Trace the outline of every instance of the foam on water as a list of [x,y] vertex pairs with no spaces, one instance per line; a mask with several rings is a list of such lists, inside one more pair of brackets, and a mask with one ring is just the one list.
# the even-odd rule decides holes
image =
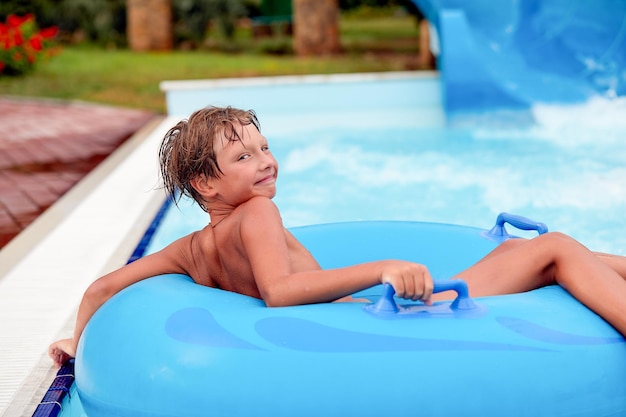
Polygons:
[[[284,115],[260,115],[263,130],[280,165],[279,190],[275,200],[282,212],[284,223],[289,226],[340,221],[384,219],[430,221],[490,228],[498,212],[505,211],[527,216],[547,224],[551,230],[559,230],[572,235],[594,250],[625,254],[626,250],[626,151],[626,123],[621,117],[626,105],[624,100],[595,99],[577,107],[535,106],[533,113],[537,125],[513,127],[491,127],[483,114],[477,120],[479,125],[447,126],[434,109],[384,109],[366,114],[347,110],[342,112]],[[182,234],[203,226],[209,221],[203,212],[192,208],[193,215],[176,216],[177,233]]]

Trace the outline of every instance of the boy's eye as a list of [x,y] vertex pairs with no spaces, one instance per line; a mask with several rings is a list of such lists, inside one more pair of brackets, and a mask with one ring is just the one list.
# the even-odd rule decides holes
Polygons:
[[249,154],[243,154],[239,156],[238,160],[244,160],[249,158]]
[[262,151],[264,151],[264,152],[269,150],[269,146],[267,145],[265,145],[261,147]]

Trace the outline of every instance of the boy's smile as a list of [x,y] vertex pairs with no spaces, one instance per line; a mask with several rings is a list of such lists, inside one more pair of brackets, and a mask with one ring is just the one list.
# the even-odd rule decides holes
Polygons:
[[275,174],[271,174],[267,176],[258,181],[257,184],[266,184],[275,183],[276,177],[276,175]]

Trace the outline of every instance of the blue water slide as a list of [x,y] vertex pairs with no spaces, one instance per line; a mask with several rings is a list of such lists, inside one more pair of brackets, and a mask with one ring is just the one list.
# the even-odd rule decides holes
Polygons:
[[438,67],[441,71],[444,91],[444,103],[448,113],[502,109],[527,109],[534,103],[570,103],[583,102],[594,96],[614,97],[626,95],[626,0],[413,0],[436,30],[439,43]]

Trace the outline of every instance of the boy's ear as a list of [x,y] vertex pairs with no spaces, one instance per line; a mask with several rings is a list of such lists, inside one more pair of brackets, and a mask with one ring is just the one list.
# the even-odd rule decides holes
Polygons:
[[206,199],[215,197],[217,193],[217,189],[214,185],[213,179],[208,177],[204,175],[200,175],[190,180],[190,183],[195,190]]

